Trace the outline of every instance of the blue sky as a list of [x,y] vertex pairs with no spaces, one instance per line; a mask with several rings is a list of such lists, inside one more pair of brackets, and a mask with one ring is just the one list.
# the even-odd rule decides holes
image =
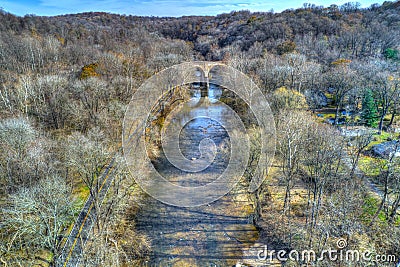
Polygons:
[[[347,0],[333,2],[328,0],[321,0],[309,1],[305,0],[301,1],[287,0],[289,1],[263,0],[182,0],[184,1],[176,0],[71,0],[67,1],[63,0],[0,0],[0,7],[6,11],[14,14],[22,16],[26,14],[45,15],[54,15],[76,13],[91,11],[101,11],[122,14],[126,14],[150,16],[171,16],[194,15],[214,15],[222,13],[227,13],[233,10],[268,11],[272,9],[276,12],[291,8],[296,8],[300,7],[305,3],[312,3],[319,5],[328,6],[333,3],[339,5],[353,1]],[[353,0],[354,2],[360,2],[362,7],[367,7],[374,3],[382,4],[383,0]]]

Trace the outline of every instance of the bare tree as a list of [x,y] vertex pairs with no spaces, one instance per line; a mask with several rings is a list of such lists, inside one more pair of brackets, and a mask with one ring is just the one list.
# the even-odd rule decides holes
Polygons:
[[67,164],[71,169],[82,181],[88,188],[94,204],[98,218],[96,218],[97,226],[100,229],[100,208],[101,204],[99,199],[99,195],[102,184],[100,178],[107,163],[109,157],[109,153],[107,149],[107,145],[105,141],[102,133],[98,128],[94,128],[89,132],[87,137],[81,134],[77,133],[72,134],[69,138],[67,146],[67,153],[66,157]]
[[350,157],[351,165],[350,177],[353,177],[358,167],[358,163],[361,155],[364,150],[365,152],[365,150],[372,140],[373,136],[372,132],[368,132],[366,133],[362,133],[358,136],[355,137],[350,140],[349,139],[349,144],[352,146],[348,149]]
[[83,250],[83,255],[81,261],[81,266],[97,266],[101,265],[112,266],[123,266],[124,264],[135,265],[143,265],[147,257],[150,250],[150,243],[147,237],[143,234],[136,231],[134,227],[134,222],[129,218],[131,211],[137,209],[139,205],[142,205],[141,200],[141,195],[134,191],[137,186],[130,175],[125,161],[120,155],[116,155],[114,165],[115,170],[113,182],[108,193],[108,196],[102,205],[99,218],[101,227],[92,233],[87,242]]
[[301,91],[305,76],[306,57],[304,55],[293,53],[289,53],[291,54],[285,54],[284,57],[285,61],[285,65],[288,71],[289,75],[289,80],[290,88],[299,92],[301,92]]
[[334,61],[334,65],[331,70],[324,75],[325,79],[325,83],[327,87],[331,90],[334,97],[335,105],[336,105],[335,112],[335,118],[334,125],[338,124],[339,115],[340,109],[344,106],[344,102],[349,92],[355,87],[357,79],[356,73],[350,68],[346,60]]
[[0,153],[1,157],[0,162],[0,177],[4,190],[9,193],[15,191],[20,185],[31,185],[37,178],[38,171],[35,172],[35,168],[41,158],[40,155],[35,155],[34,152],[40,150],[40,144],[37,139],[37,132],[30,123],[30,122],[22,118],[18,118],[14,119],[7,119],[0,122]]
[[[75,211],[73,199],[71,195],[71,189],[67,184],[65,180],[55,175],[40,179],[38,184],[29,188],[23,188],[18,192],[10,196],[8,203],[1,211],[3,219],[1,226],[1,231],[6,242],[2,252],[2,259],[12,265],[19,263],[26,266],[28,262],[33,262],[39,260],[52,264],[54,259],[58,256],[61,250],[61,244],[63,232],[70,222]],[[50,260],[40,255],[43,250],[48,250],[50,253]]]
[[388,216],[388,220],[390,224],[394,224],[396,221],[396,216],[398,216],[398,212],[400,205],[400,160],[398,157],[394,159],[395,169],[391,179],[392,189],[392,203]]
[[382,132],[384,119],[391,109],[395,110],[395,105],[398,101],[400,97],[400,78],[396,77],[393,77],[391,73],[387,72],[380,72],[376,74],[376,75],[372,85],[373,88],[378,100],[378,107],[380,107],[380,113],[379,124],[378,128],[380,133]]
[[110,93],[108,89],[105,81],[96,77],[89,77],[75,82],[72,87],[72,93],[79,101],[79,105],[76,106],[77,110],[75,110],[77,117],[83,117],[83,121],[82,130],[86,130],[91,127],[95,126],[99,126],[99,118],[102,111],[106,109],[106,102]]
[[339,165],[342,154],[342,150],[341,141],[338,133],[331,127],[327,125],[320,125],[316,123],[314,126],[310,126],[306,141],[306,146],[303,162],[308,174],[308,180],[309,184],[308,189],[308,199],[306,223],[309,241],[309,245],[311,248],[314,236],[314,231],[318,222],[324,194],[328,188],[333,188],[333,184],[337,175]]
[[48,76],[40,77],[36,80],[34,93],[31,98],[31,112],[50,128],[61,129],[65,127],[67,122],[71,119],[71,112],[69,106],[69,93],[67,89],[69,85],[67,80],[64,76],[58,75],[46,75]]
[[280,110],[293,110],[291,111],[297,110],[295,111],[303,110],[307,108],[307,103],[306,99],[304,95],[294,90],[288,89],[284,87],[281,87],[274,91],[269,97],[270,104],[272,111],[276,114],[278,114]]
[[[307,136],[307,132],[311,122],[308,118],[309,115],[304,112],[299,111],[294,113],[289,110],[282,110],[277,120],[278,143],[277,150],[282,159],[282,165],[283,183],[285,187],[285,193],[283,209],[283,214],[287,217],[288,229],[291,227],[291,191],[295,184],[295,174],[299,167],[299,164],[302,159],[306,136]],[[291,246],[292,240],[292,235],[289,233],[289,246]]]
[[285,195],[283,213],[290,214],[290,200],[291,196],[290,192],[294,185],[294,176],[301,160],[302,150],[304,146],[304,139],[306,138],[306,134],[309,122],[307,120],[308,114],[301,112],[294,113],[287,110],[282,110],[277,121],[277,130],[279,134],[277,150],[282,158],[282,172],[284,177],[285,191]]
[[[378,162],[379,166],[380,174],[383,184],[383,194],[379,205],[376,211],[372,217],[369,227],[371,227],[382,211],[385,211],[386,218],[390,223],[394,223],[400,204],[400,192],[399,187],[400,167],[400,160],[396,157],[400,147],[399,141],[398,141],[390,148],[391,150],[386,159]],[[392,198],[394,199],[391,204]]]

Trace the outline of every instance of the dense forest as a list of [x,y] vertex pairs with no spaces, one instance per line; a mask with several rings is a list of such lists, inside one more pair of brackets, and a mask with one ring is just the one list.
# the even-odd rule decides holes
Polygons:
[[[132,219],[146,198],[130,177],[118,150],[121,141],[122,123],[127,105],[135,91],[146,79],[170,66],[187,61],[220,61],[241,71],[253,79],[268,99],[274,114],[278,140],[274,166],[260,189],[255,193],[253,222],[260,231],[260,243],[268,243],[276,249],[321,249],[340,237],[345,238],[352,249],[367,249],[376,254],[396,255],[400,260],[400,160],[398,156],[400,124],[400,1],[362,8],[357,2],[325,7],[306,3],[302,8],[286,10],[280,13],[237,11],[216,16],[158,17],[143,17],[95,12],[48,17],[28,15],[21,18],[0,9],[0,218],[0,262],[6,266],[54,266],[61,252],[65,237],[88,196],[93,196],[98,211],[92,238],[85,249],[81,266],[139,266],[151,251],[151,240],[136,230]],[[113,156],[119,167],[104,204],[98,203],[99,178]],[[394,146],[392,153],[377,155],[373,148],[388,142]],[[344,266],[339,263],[325,261],[311,266]],[[342,134],[358,130],[366,133],[357,136]],[[367,266],[364,261],[347,266]],[[375,266],[394,266],[393,263],[380,263]],[[284,266],[298,266],[289,262]]]

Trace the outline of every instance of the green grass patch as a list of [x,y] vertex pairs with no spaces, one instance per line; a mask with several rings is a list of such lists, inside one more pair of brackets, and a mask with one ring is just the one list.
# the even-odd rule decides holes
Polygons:
[[333,118],[331,119],[335,118],[335,114],[333,113],[325,113],[327,114],[323,114],[323,117],[326,119]]
[[50,252],[46,250],[42,250],[44,251],[40,251],[37,255],[36,264],[38,264],[33,266],[49,266],[48,262],[52,262],[54,256],[53,253]]
[[326,92],[325,91],[325,95],[329,100],[333,100],[334,96],[333,94]]
[[400,215],[397,215],[396,218],[395,224],[396,226],[400,226]]
[[[365,223],[370,223],[373,217],[378,210],[380,204],[380,200],[375,197],[371,195],[368,195],[365,199],[362,208],[363,214],[362,212],[362,217]],[[386,222],[386,217],[383,211],[381,211],[378,215],[378,219],[382,222]]]
[[400,215],[398,215],[394,218],[396,218],[395,221],[395,223],[393,223],[397,226],[400,226]]
[[75,183],[75,188],[73,194],[75,198],[74,205],[74,210],[76,211],[74,215],[77,216],[83,207],[86,201],[90,194],[90,191],[88,187],[83,183],[77,183],[76,185]]
[[384,118],[384,122],[385,120],[386,122],[391,120],[391,114],[388,115],[387,114]]
[[84,183],[81,183],[77,184],[75,189],[74,192],[74,196],[76,197],[76,201],[79,202],[85,202],[88,197],[90,193],[90,191],[88,187]]
[[373,216],[376,212],[378,208],[379,202],[379,200],[372,196],[367,196],[365,199],[362,209],[363,209],[363,214],[370,216]]
[[[370,223],[373,217],[378,210],[381,200],[376,197],[372,195],[368,195],[365,199],[362,208],[363,213],[362,214],[362,218],[365,223],[368,224]],[[377,222],[385,223],[389,223],[386,216],[384,210],[381,210],[377,217],[378,221]],[[400,226],[400,215],[395,216],[394,225],[396,226]]]
[[358,165],[361,171],[368,176],[373,177],[375,177],[379,175],[381,171],[380,165],[382,167],[385,160],[383,159],[367,156],[361,156],[359,160]]
[[[375,177],[379,175],[381,170],[381,166],[385,166],[386,159],[370,156],[361,156],[358,163],[359,168],[368,176],[373,177]],[[366,150],[371,150],[373,146],[392,140],[394,140],[398,138],[398,134],[395,134],[386,132],[382,132],[382,135],[376,134],[373,135],[373,139],[366,148]]]
[[318,121],[322,123],[329,119],[334,119],[335,117],[335,113],[327,112],[322,111],[315,114],[319,114],[321,115],[317,117]]
[[368,145],[367,149],[369,149],[373,146],[387,141],[396,138],[397,134],[390,133],[386,132],[383,131],[380,135],[378,134],[374,134],[373,137],[373,141]]

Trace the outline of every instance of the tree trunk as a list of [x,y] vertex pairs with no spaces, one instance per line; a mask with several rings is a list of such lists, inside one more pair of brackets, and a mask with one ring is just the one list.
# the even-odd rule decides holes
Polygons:
[[394,121],[395,115],[396,117],[396,110],[392,110],[394,111],[392,112],[390,121],[388,125],[388,127],[391,127]]
[[334,121],[334,125],[337,125],[338,124],[339,112],[340,105],[338,103],[336,106],[335,116]]
[[372,219],[371,220],[369,227],[371,227],[376,219],[379,215],[383,208],[387,198],[388,194],[388,187],[389,173],[389,169],[386,174],[385,181],[385,185],[384,194],[382,198],[381,202],[378,209],[375,213]]
[[255,192],[255,214],[254,223],[257,224],[258,220],[261,218],[262,214],[262,209],[260,193],[261,189],[261,185]]
[[359,150],[358,149],[356,157],[353,162],[351,171],[350,173],[350,177],[353,177],[355,173],[360,156],[363,149],[363,148]]
[[382,114],[380,118],[379,125],[378,133],[381,134],[383,129],[383,125],[384,117],[386,116],[387,112],[387,111],[385,108],[383,111],[382,109]]
[[394,202],[393,202],[390,215],[389,216],[389,223],[394,223],[396,215],[397,215],[397,211],[400,205],[400,194],[399,194]]
[[286,212],[289,208],[290,210],[290,200],[291,196],[290,191],[290,180],[288,180],[286,186],[285,198],[284,201],[283,214],[286,214]]

